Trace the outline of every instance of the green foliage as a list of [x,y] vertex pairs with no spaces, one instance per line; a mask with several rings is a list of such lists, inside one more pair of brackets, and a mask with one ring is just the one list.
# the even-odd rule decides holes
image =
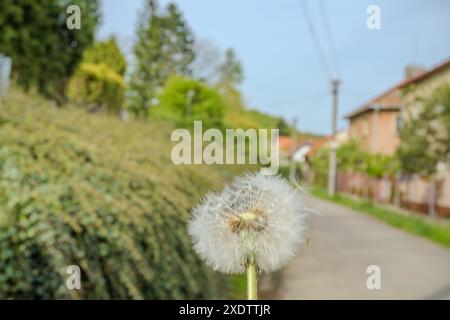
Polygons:
[[[356,172],[367,174],[369,176],[375,178],[380,178],[385,175],[394,175],[397,170],[398,166],[396,159],[392,156],[387,156],[379,154],[370,154],[361,148],[358,142],[354,140],[352,140],[339,146],[336,151],[337,153],[337,167],[339,171]],[[314,172],[315,183],[321,186],[325,186],[327,184],[329,153],[329,148],[324,148],[319,150],[312,158],[312,165]]]
[[398,166],[397,159],[393,156],[389,156],[377,154],[373,155],[367,155],[364,166],[364,172],[369,176],[375,178],[380,178],[384,176],[393,176],[398,170]]
[[406,173],[416,173],[425,175],[429,175],[435,173],[438,162],[448,163],[450,159],[450,84],[444,84],[428,97],[424,98],[420,97],[421,107],[417,115],[407,120],[400,132],[401,143],[397,151],[397,156],[401,165],[402,171]]
[[278,128],[280,131],[280,135],[291,135],[291,129],[288,125],[283,118],[279,117],[272,116],[256,110],[250,110],[246,109],[238,110],[234,110],[227,107],[224,121],[227,128],[241,128],[246,129],[250,128],[259,129],[261,128],[266,129],[274,129]]
[[362,172],[366,169],[365,162],[370,157],[365,151],[361,149],[357,141],[353,140],[341,145],[337,150],[338,168],[341,170],[351,170],[355,172]]
[[110,68],[119,75],[123,77],[125,73],[127,65],[125,58],[123,54],[117,45],[116,41],[114,37],[113,37],[106,41],[97,42],[91,47],[85,50],[83,54],[83,62],[87,63],[98,64],[104,64]]
[[168,74],[170,75],[174,74],[186,76],[191,76],[191,65],[195,58],[194,47],[194,37],[181,12],[178,8],[175,3],[172,2],[167,5],[167,12],[165,17],[166,35],[166,40],[168,43],[166,55],[168,60],[167,62]]
[[112,111],[120,109],[123,103],[125,88],[125,84],[122,76],[121,76],[109,67],[104,64],[100,64],[82,63],[72,78],[69,84],[68,93],[70,100],[78,104],[91,105],[91,108],[102,108]]
[[369,176],[375,178],[380,178],[385,175],[394,175],[397,169],[397,164],[394,157],[380,154],[371,154],[363,150],[360,146],[357,141],[350,141],[338,147],[337,152],[338,166],[339,170],[365,173]]
[[328,196],[327,192],[320,188],[311,188],[311,194],[320,198],[333,201],[339,204],[346,206],[355,210],[369,214],[382,221],[395,227],[399,228],[416,235],[421,236],[450,249],[450,224],[433,221],[419,216],[402,214],[380,206],[375,205],[374,203],[366,200],[354,200],[339,194],[333,197]]
[[216,87],[218,88],[217,89],[220,93],[226,105],[227,105],[227,109],[231,112],[241,112],[245,108],[241,93],[238,89],[231,84],[229,83],[219,83]]
[[118,47],[114,38],[104,42],[98,42],[84,52],[83,57],[83,63],[80,64],[77,70],[70,80],[68,88],[68,96],[71,101],[78,104],[89,105],[95,108],[103,108],[111,111],[115,111],[121,108],[124,102],[125,88],[124,76],[126,68],[126,60]]
[[243,80],[243,68],[241,62],[237,58],[235,51],[230,47],[225,53],[225,60],[219,68],[219,78],[221,83],[236,85],[240,84]]
[[[17,1],[13,0],[1,0],[0,5],[0,51],[11,57],[13,61],[13,74],[18,84],[27,89],[35,86],[42,93],[61,103],[65,101],[65,92],[68,79],[74,71],[81,59],[84,49],[92,43],[96,26],[99,20],[98,7],[98,0],[44,0],[40,1],[28,0]],[[81,10],[82,20],[82,30],[68,30],[66,23],[67,16],[66,9],[70,4],[79,5]]]
[[[39,97],[31,98],[13,90],[1,109],[0,117],[0,299],[64,299],[69,298],[92,299],[201,299],[221,297],[222,278],[208,269],[194,253],[186,229],[190,208],[197,203],[207,190],[220,187],[227,170],[219,171],[207,166],[175,166],[170,161],[170,128],[163,124],[137,121],[125,123],[105,114],[90,115],[78,108],[54,108]],[[82,290],[67,290],[65,284],[67,278],[66,267],[73,264],[82,268]]]
[[199,81],[178,76],[172,76],[167,82],[162,92],[159,97],[160,104],[152,109],[150,115],[155,118],[174,121],[178,127],[183,127],[192,128],[194,120],[201,120],[204,128],[210,127],[221,128],[225,106],[220,96],[216,90]]
[[131,78],[130,86],[131,90],[130,99],[130,110],[138,115],[147,115],[155,98],[169,77],[174,74],[188,76],[190,75],[190,66],[194,58],[193,42],[193,37],[189,28],[175,4],[170,3],[164,12],[159,11],[156,0],[148,0],[143,14],[140,20],[137,33],[137,41],[134,48],[134,52],[136,60],[135,70]]
[[314,177],[314,183],[317,185],[324,187],[327,185],[328,173],[329,149],[327,148],[322,148],[317,151],[311,158],[311,164],[313,169]]

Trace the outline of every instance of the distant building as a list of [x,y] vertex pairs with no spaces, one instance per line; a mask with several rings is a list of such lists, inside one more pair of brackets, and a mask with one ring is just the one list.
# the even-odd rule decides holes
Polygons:
[[[450,83],[450,58],[431,69],[426,71],[415,66],[406,69],[406,78],[402,81],[376,97],[368,101],[346,116],[349,121],[349,139],[359,141],[361,147],[370,153],[374,154],[393,155],[400,143],[399,133],[401,126],[413,116],[417,115],[423,105],[415,98],[420,97],[424,98],[428,96],[436,89],[444,83]],[[413,176],[403,178],[399,185],[402,196],[401,202],[405,207],[426,212],[430,189],[429,180],[423,177]],[[439,179],[437,197],[437,211],[442,215],[450,215],[450,172],[448,168],[439,174]],[[362,188],[368,184],[363,177],[355,173],[349,173],[342,182],[353,192],[360,193]],[[390,189],[392,192],[393,184],[389,179],[383,179],[374,186],[375,190],[384,190],[383,201],[390,201],[392,195],[385,190]]]
[[[310,157],[316,152],[320,149],[325,148],[330,148],[333,141],[332,136],[328,135],[320,138],[300,139],[294,139],[290,136],[279,136],[280,163],[283,165],[288,165],[291,158],[298,163],[302,163],[307,162]],[[337,132],[335,141],[338,146],[348,141],[348,132],[346,129]]]
[[280,165],[283,166],[288,166],[291,158],[298,148],[308,141],[298,139],[294,139],[290,136],[280,136],[279,139],[280,161]]
[[[375,154],[391,155],[394,154],[400,142],[399,137],[399,131],[403,121],[407,121],[409,111],[413,112],[418,107],[414,105],[413,98],[419,95],[423,96],[435,89],[439,85],[445,82],[450,82],[450,58],[430,70],[426,71],[417,67],[406,67],[406,78],[398,84],[390,88],[376,97],[368,101],[346,116],[349,121],[349,139],[354,140],[358,140],[363,148],[369,152]],[[406,94],[404,89],[410,86],[414,86],[414,90]]]

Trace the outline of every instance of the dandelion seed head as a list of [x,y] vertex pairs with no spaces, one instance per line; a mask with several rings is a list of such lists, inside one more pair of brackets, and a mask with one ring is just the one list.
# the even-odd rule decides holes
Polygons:
[[309,211],[303,205],[300,192],[281,177],[262,175],[256,173],[237,178],[232,184],[219,193],[208,193],[200,205],[193,209],[193,215],[188,228],[189,233],[192,238],[195,250],[213,269],[226,273],[244,273],[249,256],[253,256],[260,272],[269,272],[279,269],[293,258],[304,241],[308,224]]

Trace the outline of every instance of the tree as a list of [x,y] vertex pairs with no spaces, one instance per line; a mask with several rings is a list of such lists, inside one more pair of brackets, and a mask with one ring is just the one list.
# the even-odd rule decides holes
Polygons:
[[121,76],[108,66],[104,64],[81,63],[79,67],[70,81],[68,88],[68,97],[74,102],[88,108],[92,111],[103,111],[101,110],[117,111],[121,108],[124,100],[125,84],[123,77]]
[[85,50],[83,57],[83,62],[97,64],[104,64],[110,68],[114,71],[119,75],[123,77],[125,73],[127,66],[126,59],[121,51],[118,46],[115,38],[112,36],[109,40],[105,41],[97,42],[91,47]]
[[219,49],[215,44],[215,43],[208,39],[198,40],[194,45],[195,57],[192,66],[192,72],[194,78],[212,85],[218,83],[218,74],[221,63],[221,53]]
[[150,115],[155,118],[173,121],[180,127],[192,127],[193,121],[198,120],[202,121],[204,128],[210,127],[221,128],[223,120],[225,106],[219,93],[214,89],[199,81],[178,76],[172,76],[167,82],[163,90],[159,96],[159,105],[152,109]]
[[292,135],[294,129],[295,130],[297,129],[295,128],[291,128],[291,126],[286,122],[284,118],[279,118],[278,120],[277,127],[279,130],[279,134],[282,135]]
[[367,173],[367,164],[370,156],[365,150],[361,149],[359,142],[354,140],[349,141],[340,145],[337,149],[338,169],[344,171],[349,171],[356,172]]
[[165,19],[166,23],[165,37],[168,42],[167,52],[168,64],[168,75],[175,74],[185,76],[191,76],[192,74],[191,65],[195,58],[194,47],[194,38],[192,32],[187,24],[184,20],[182,14],[174,3],[169,3]]
[[237,58],[235,52],[232,48],[228,48],[225,53],[225,60],[221,65],[219,69],[220,78],[220,82],[228,84],[235,86],[240,84],[243,80],[243,68],[241,62]]
[[[35,87],[43,94],[61,103],[65,102],[65,90],[69,78],[76,68],[81,59],[84,49],[92,43],[96,26],[99,20],[98,6],[98,0],[45,0],[39,1],[25,0],[21,1],[3,0],[0,4],[0,51],[11,57],[13,61],[13,74],[18,84],[27,89]],[[70,4],[79,6],[81,10],[82,22],[82,30],[69,30],[66,25],[67,14],[66,9]]]
[[400,132],[400,137],[401,143],[398,149],[397,153],[401,166],[403,172],[412,174],[431,175],[435,173],[438,163],[448,163],[450,155],[450,84],[445,84],[435,90],[431,96],[427,98],[418,98],[417,100],[422,102],[422,108],[417,114],[406,121]]
[[170,3],[165,11],[161,13],[155,0],[148,0],[143,14],[140,19],[137,34],[138,39],[134,47],[134,51],[136,62],[131,80],[131,110],[138,115],[143,115],[148,114],[150,107],[155,104],[155,99],[157,95],[170,75],[174,74],[190,76],[190,65],[194,59],[193,42],[193,37],[191,32],[175,4]]
[[244,111],[244,104],[240,90],[236,87],[242,82],[243,76],[243,70],[241,64],[237,59],[233,49],[228,49],[225,53],[225,58],[218,68],[218,84],[216,85],[226,104],[228,113],[227,118],[235,118],[233,122],[240,116],[235,113]]
[[446,83],[438,88],[429,96],[424,98],[420,97],[415,100],[421,103],[422,108],[416,115],[412,115],[404,125],[400,133],[401,143],[397,151],[397,156],[400,162],[401,168],[404,173],[423,175],[430,178],[428,198],[428,212],[430,216],[435,216],[436,212],[436,174],[439,165],[449,166],[450,158],[450,84]]
[[125,85],[124,75],[126,68],[126,60],[117,45],[113,37],[109,41],[98,42],[84,52],[83,61],[69,82],[68,95],[71,100],[76,103],[90,106],[95,109],[106,109],[110,111],[117,111],[122,107],[124,99]]

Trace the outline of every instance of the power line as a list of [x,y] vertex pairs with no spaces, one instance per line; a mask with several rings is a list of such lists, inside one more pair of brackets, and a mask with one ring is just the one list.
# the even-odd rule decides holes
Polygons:
[[302,102],[313,100],[316,98],[321,97],[328,93],[328,91],[321,91],[311,95],[296,98],[282,99],[278,100],[274,100],[266,102],[264,103],[267,105],[287,105]]
[[309,29],[314,41],[316,48],[318,52],[321,65],[327,76],[327,77],[331,79],[331,73],[329,68],[326,62],[325,57],[322,51],[321,45],[316,33],[314,25],[310,15],[309,12],[306,2],[306,0],[299,0],[299,4],[300,4],[303,10],[306,19],[308,24]]
[[322,17],[323,18],[327,36],[328,40],[330,44],[331,53],[335,68],[335,74],[336,78],[339,77],[340,71],[339,65],[338,63],[337,56],[334,43],[330,26],[328,22],[328,18],[324,4],[323,0],[319,0],[320,5],[320,9]]

